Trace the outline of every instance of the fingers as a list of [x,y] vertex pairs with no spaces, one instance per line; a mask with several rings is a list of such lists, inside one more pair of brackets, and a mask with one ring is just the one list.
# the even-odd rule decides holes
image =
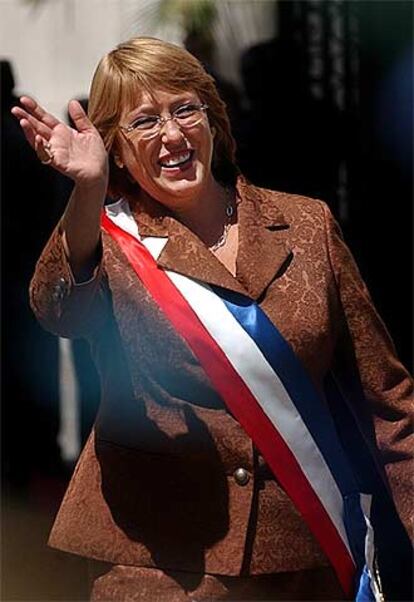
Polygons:
[[31,114],[21,107],[12,107],[12,113],[20,122],[20,124],[23,129],[25,134],[29,141],[32,145],[33,139],[36,134],[38,134],[48,140],[51,137],[52,129],[46,125],[41,121],[31,115]]
[[92,123],[87,116],[83,108],[77,100],[71,100],[68,106],[68,110],[76,128],[80,132],[84,132],[93,129],[95,129]]
[[49,141],[52,130],[30,115],[26,110],[18,106],[14,106],[11,111],[14,116],[18,119],[24,133],[29,143],[35,151],[39,159],[43,164],[48,165],[52,163],[53,159],[53,153],[51,150]]
[[33,98],[27,96],[23,96],[19,99],[22,106],[16,106],[12,108],[12,114],[18,119],[26,137],[31,146],[35,149],[35,139],[36,135],[41,135],[46,141],[50,138],[53,128],[59,124],[59,120],[52,115],[46,112]]
[[31,146],[31,147],[35,149],[35,134],[32,127],[31,126],[27,119],[22,118],[21,120],[20,118],[20,126],[21,126],[26,138]]
[[19,99],[21,103],[28,113],[32,115],[40,122],[52,129],[61,122],[58,119],[49,113],[48,113],[32,98],[27,96],[23,96]]

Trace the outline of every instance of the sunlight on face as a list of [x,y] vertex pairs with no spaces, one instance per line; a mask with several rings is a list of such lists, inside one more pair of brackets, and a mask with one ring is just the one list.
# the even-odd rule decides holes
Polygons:
[[[191,127],[181,127],[178,120],[170,119],[173,113],[185,112],[187,106],[200,107],[201,101],[196,92],[186,91],[178,93],[158,90],[151,94],[145,92],[135,107],[123,114],[117,145],[117,153],[121,162],[125,165],[130,174],[147,194],[173,211],[195,201],[211,182],[213,178],[211,171],[211,163],[213,151],[213,136],[205,110],[200,112],[199,117]],[[154,125],[158,116],[165,120],[155,135],[148,136],[144,128]]]

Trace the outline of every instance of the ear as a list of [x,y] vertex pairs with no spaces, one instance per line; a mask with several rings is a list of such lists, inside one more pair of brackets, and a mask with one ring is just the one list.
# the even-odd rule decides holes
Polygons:
[[215,138],[216,134],[216,129],[213,125],[211,128],[211,133],[213,138]]

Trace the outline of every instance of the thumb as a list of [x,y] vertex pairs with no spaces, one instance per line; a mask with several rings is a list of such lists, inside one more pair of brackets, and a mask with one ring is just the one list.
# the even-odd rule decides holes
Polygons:
[[68,105],[68,111],[71,118],[72,119],[76,129],[80,132],[85,132],[92,129],[95,129],[92,123],[87,116],[83,108],[80,103],[76,100],[71,100]]

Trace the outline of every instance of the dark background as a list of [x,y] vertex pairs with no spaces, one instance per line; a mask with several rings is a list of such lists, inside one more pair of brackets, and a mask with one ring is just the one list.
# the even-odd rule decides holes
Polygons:
[[[289,0],[275,4],[278,37],[248,50],[239,58],[247,100],[242,101],[239,91],[218,77],[218,84],[228,104],[239,148],[238,159],[243,172],[258,185],[325,199],[338,219],[375,302],[394,339],[400,357],[407,367],[412,367],[412,57],[413,5],[411,1],[322,1],[317,3]],[[2,136],[1,140],[2,202],[2,455],[3,509],[2,600],[81,600],[87,597],[85,563],[80,559],[47,549],[44,542],[73,467],[62,463],[57,442],[58,416],[57,339],[41,330],[28,307],[27,288],[36,261],[64,205],[68,185],[38,162],[9,112],[13,99],[13,83],[6,65],[2,64]],[[81,383],[83,440],[92,421],[99,393],[86,348],[77,343],[76,360]]]
[[[339,221],[376,304],[394,339],[401,359],[408,368],[412,366],[412,196],[413,20],[413,3],[406,1],[373,1],[360,2],[281,2],[276,6],[280,31],[277,39],[249,50],[242,58],[244,81],[252,103],[252,117],[242,125],[240,163],[244,172],[256,183],[275,189],[304,194],[326,200]],[[338,94],[342,99],[342,107],[335,101]]]

